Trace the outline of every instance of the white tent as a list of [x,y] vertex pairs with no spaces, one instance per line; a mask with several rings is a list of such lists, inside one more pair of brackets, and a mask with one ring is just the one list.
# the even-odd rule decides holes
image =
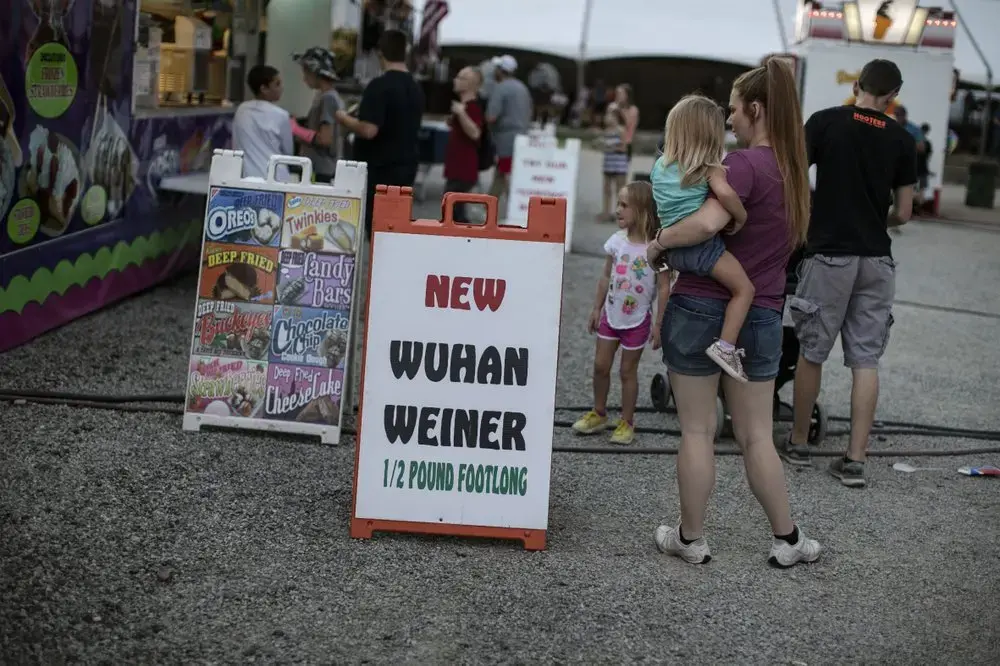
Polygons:
[[[700,0],[693,2],[678,0],[593,0],[585,58],[593,60],[621,57],[661,56],[686,57],[754,65],[766,54],[783,51],[778,21],[771,0]],[[440,26],[441,46],[471,45],[536,51],[574,59],[579,57],[585,0],[450,0],[450,13]],[[1000,68],[1000,41],[995,37],[1000,25],[1000,0],[954,0],[992,67]],[[956,40],[956,66],[960,69],[963,80],[981,85],[985,83],[986,69],[960,25]],[[795,12],[799,0],[779,0],[787,37],[793,41]],[[940,0],[940,5],[950,6],[949,0]],[[423,2],[418,0],[414,3],[419,10]],[[923,0],[922,4],[935,4],[930,0]]]

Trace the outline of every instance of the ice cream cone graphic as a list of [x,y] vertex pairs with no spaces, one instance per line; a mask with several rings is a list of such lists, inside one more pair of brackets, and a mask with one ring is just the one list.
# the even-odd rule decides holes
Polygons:
[[876,14],[873,37],[877,40],[882,40],[894,22],[889,14],[889,10],[892,4],[892,0],[887,0],[880,5]]

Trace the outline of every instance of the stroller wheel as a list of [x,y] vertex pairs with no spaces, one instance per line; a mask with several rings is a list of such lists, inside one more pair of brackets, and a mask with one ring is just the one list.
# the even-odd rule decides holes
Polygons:
[[814,406],[811,419],[808,437],[808,443],[817,446],[823,442],[827,433],[828,421],[828,417],[824,407],[818,401]]
[[717,418],[716,439],[725,438],[733,438],[731,415],[730,417],[726,408],[725,395],[720,381],[717,397]]
[[653,377],[650,388],[650,395],[652,404],[658,411],[665,412],[668,408],[672,399],[672,393],[667,375],[660,373],[656,373]]
[[716,400],[717,422],[715,437],[718,441],[722,436],[727,424],[726,417],[726,412],[724,402],[721,396],[717,396]]

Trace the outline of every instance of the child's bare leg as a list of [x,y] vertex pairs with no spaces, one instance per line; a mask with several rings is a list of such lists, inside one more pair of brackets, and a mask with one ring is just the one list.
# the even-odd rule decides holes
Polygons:
[[643,348],[635,350],[623,349],[620,364],[620,374],[622,386],[622,419],[630,424],[634,424],[634,418],[638,394],[638,367]]
[[615,217],[615,212],[617,209],[617,200],[618,194],[625,185],[624,175],[616,175],[611,178],[611,212],[608,216],[613,220]]
[[755,293],[755,289],[740,263],[730,252],[726,251],[721,256],[710,273],[711,277],[727,288],[731,292],[731,297],[725,311],[724,319],[720,339],[730,345],[736,346],[739,333],[744,323],[752,303]]
[[618,341],[598,338],[596,342],[596,346],[593,373],[594,411],[604,417],[607,412],[607,402],[610,386],[610,373],[618,347]]
[[603,178],[603,205],[600,217],[602,218],[606,218],[610,215],[612,192],[612,180],[610,176],[604,175]]
[[720,339],[712,344],[706,351],[707,356],[731,377],[741,382],[749,381],[743,368],[741,358],[744,352],[736,348],[739,334],[751,306],[755,291],[753,286],[739,262],[731,253],[725,251],[711,272],[711,277],[725,286],[732,293],[725,312]]

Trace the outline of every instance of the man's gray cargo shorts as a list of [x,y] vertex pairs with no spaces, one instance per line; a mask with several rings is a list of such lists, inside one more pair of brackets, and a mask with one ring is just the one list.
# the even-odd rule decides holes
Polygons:
[[795,296],[789,298],[789,306],[802,356],[812,363],[821,364],[826,361],[840,333],[846,366],[850,368],[876,368],[888,345],[890,328],[893,322],[892,309],[895,287],[895,264],[890,257],[833,256],[817,254],[803,260],[799,267],[799,280]]

